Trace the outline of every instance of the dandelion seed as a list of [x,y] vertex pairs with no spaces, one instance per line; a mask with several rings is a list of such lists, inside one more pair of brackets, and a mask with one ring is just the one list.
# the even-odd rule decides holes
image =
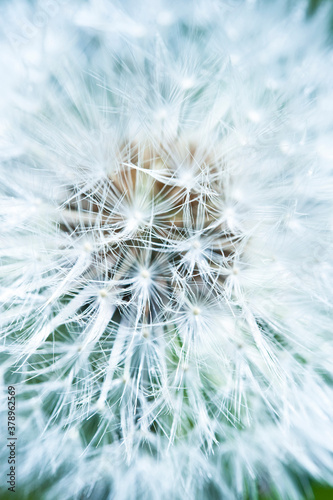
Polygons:
[[194,316],[199,316],[201,313],[201,309],[198,307],[194,307],[192,310]]

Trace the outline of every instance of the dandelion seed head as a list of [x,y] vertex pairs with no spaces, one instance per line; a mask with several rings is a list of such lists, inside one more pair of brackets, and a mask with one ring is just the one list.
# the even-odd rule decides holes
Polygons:
[[201,309],[199,307],[195,306],[196,307],[193,307],[192,311],[194,316],[199,316],[201,313]]
[[195,85],[195,81],[194,79],[190,77],[186,77],[181,81],[181,85],[184,90],[188,90],[193,88]]
[[144,279],[146,280],[150,278],[150,273],[148,269],[142,269],[140,273],[140,276]]
[[88,253],[91,253],[93,249],[93,247],[91,243],[87,242],[85,242],[83,246],[83,250]]
[[[20,388],[18,411],[31,430],[22,437],[22,484],[46,485],[45,498],[111,497],[126,500],[146,499],[257,498],[259,490],[285,498],[302,498],[302,474],[333,483],[331,324],[332,284],[332,122],[327,110],[331,110],[331,49],[324,44],[323,13],[308,19],[305,8],[285,2],[164,2],[136,4],[130,0],[121,5],[112,0],[65,3],[41,28],[35,27],[31,1],[13,2],[35,29],[24,43],[15,39],[15,14],[8,2],[0,7],[14,32],[8,37],[20,55],[7,69],[0,109],[3,122],[0,150],[1,201],[0,297],[3,381],[15,376]],[[13,59],[1,37],[0,63]]]

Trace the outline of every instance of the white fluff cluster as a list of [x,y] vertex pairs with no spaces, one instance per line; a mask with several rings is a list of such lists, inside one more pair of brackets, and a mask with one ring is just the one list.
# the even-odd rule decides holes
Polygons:
[[1,5],[5,34],[1,41],[0,65],[5,68],[0,101],[1,129],[0,158],[1,196],[1,373],[3,394],[9,384],[17,387],[20,450],[18,483],[22,497],[36,490],[41,499],[144,500],[256,499],[258,494],[293,500],[309,496],[309,477],[333,483],[332,204],[333,182],[332,51],[326,48],[324,14],[308,20],[305,4],[273,1],[141,1],[92,0],[80,3],[52,0],[41,3],[18,1]]

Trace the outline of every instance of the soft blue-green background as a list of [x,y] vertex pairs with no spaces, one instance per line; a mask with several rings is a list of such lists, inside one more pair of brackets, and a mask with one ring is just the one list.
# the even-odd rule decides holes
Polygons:
[[[42,490],[31,492],[28,496],[24,496],[23,492],[19,490],[15,493],[2,493],[0,497],[3,500],[43,500]],[[333,500],[333,489],[318,485],[314,485],[313,490],[314,495],[311,500],[315,499],[316,500]],[[270,497],[264,497],[260,500],[277,500]]]
[[[329,488],[322,485],[314,485],[313,489],[314,493],[314,498],[317,500],[333,500],[333,488]],[[332,21],[331,19],[332,32],[333,34],[333,0],[310,0],[310,4],[309,13],[310,15],[314,13],[321,4],[326,4],[332,7]],[[270,500],[269,498],[264,500]]]

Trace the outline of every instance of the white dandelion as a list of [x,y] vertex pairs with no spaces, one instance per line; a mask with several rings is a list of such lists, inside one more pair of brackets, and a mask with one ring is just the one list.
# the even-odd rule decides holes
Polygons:
[[[1,325],[2,389],[17,384],[17,427],[20,444],[18,484],[22,496],[36,492],[44,499],[224,499],[257,498],[261,493],[283,499],[308,498],[311,478],[333,484],[332,297],[332,74],[332,52],[327,43],[326,10],[309,20],[305,3],[239,1],[123,2],[91,0],[82,4],[55,0],[47,4],[15,1],[22,22],[14,21],[11,4],[1,7],[7,23],[0,61],[7,68],[0,108],[3,124],[1,146]],[[9,55],[15,53],[17,63],[8,66]],[[22,26],[36,27],[25,34],[22,41]]]

